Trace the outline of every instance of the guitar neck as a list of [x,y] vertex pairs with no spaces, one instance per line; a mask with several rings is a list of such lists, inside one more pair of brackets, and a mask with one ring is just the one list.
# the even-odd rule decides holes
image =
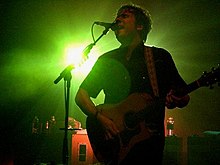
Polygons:
[[[182,89],[176,93],[178,97],[179,96],[183,96],[190,93],[195,90],[201,87],[201,86],[198,80],[194,81],[186,86],[186,88]],[[147,113],[146,109],[144,109],[142,110],[135,114],[134,114],[133,118],[134,116],[135,120],[139,121],[143,120],[145,116],[146,116],[148,112]],[[154,106],[155,102],[151,104],[151,108],[147,108],[150,109]]]
[[[198,79],[194,81],[189,84],[184,88],[180,89],[176,91],[175,91],[174,95],[179,96],[181,96],[180,97],[190,93],[195,90],[203,86],[209,87],[208,86],[212,87],[211,86],[211,85],[217,82],[219,82],[220,76],[219,68],[217,69],[211,71],[213,72],[205,73]],[[140,112],[134,113],[132,114],[127,116],[127,117],[126,125],[131,125],[131,127],[135,126],[138,123],[143,120],[144,120],[145,116],[148,114],[151,109],[154,109],[154,105],[155,107],[158,103],[158,101],[164,101],[159,99],[159,100],[153,102],[148,104],[148,107],[139,111]]]
[[192,83],[188,84],[186,90],[184,94],[184,92],[182,93],[183,95],[188,94],[197,89],[201,87],[198,80],[194,81]]
[[214,88],[211,86],[216,83],[220,83],[220,65],[218,65],[218,68],[212,68],[212,71],[208,72],[203,72],[203,75],[198,79],[187,85],[186,89],[185,89],[178,91],[177,92],[177,96],[182,96],[188,94],[197,89],[204,86],[206,87],[210,87],[210,89]]

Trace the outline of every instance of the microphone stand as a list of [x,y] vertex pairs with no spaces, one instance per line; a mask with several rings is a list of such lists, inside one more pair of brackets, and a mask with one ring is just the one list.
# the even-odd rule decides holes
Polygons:
[[56,85],[63,77],[64,81],[64,86],[65,102],[65,110],[66,108],[65,115],[65,126],[64,131],[63,148],[63,160],[62,160],[64,165],[68,165],[68,157],[69,159],[68,152],[68,137],[67,139],[68,133],[68,125],[69,103],[70,90],[71,80],[72,79],[71,70],[75,67],[72,65],[68,65],[60,74],[60,75],[54,82]]
[[106,35],[111,28],[111,26],[107,27],[105,29],[99,37],[94,41],[93,45],[94,45],[105,35]]
[[[72,79],[71,70],[75,68],[74,67],[73,65],[70,65],[66,67],[54,81],[54,84],[56,84],[62,79],[64,79],[64,85],[65,103],[65,124],[64,133],[63,144],[63,148],[62,159],[63,165],[68,165],[68,157],[69,159],[68,150],[68,126],[69,108],[69,104],[71,80]],[[93,47],[103,36],[107,34],[107,33],[111,27],[107,27],[98,38],[97,40],[96,40],[92,43],[87,46],[83,51],[83,57],[84,55],[87,59],[89,53]]]

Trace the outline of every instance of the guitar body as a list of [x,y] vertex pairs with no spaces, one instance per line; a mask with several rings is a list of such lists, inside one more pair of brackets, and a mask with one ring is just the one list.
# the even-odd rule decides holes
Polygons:
[[[119,135],[108,141],[105,137],[105,131],[102,126],[96,118],[91,116],[87,117],[86,124],[89,139],[95,155],[98,161],[108,163],[106,162],[110,162],[115,165],[120,163],[126,156],[131,149],[135,144],[151,137],[152,133],[150,129],[146,127],[144,120],[147,116],[146,113],[150,110],[154,110],[157,105],[159,100],[153,100],[152,97],[147,94],[143,93],[135,93],[130,95],[123,101],[117,104],[104,104],[97,106],[98,111],[102,114],[113,120],[117,127],[119,131]],[[211,84],[220,83],[220,67],[216,68],[212,68],[212,71],[208,73],[206,72],[197,80],[187,85],[187,87],[177,92],[177,96],[182,96],[204,86],[213,88]]]
[[[86,125],[89,139],[95,155],[100,162],[116,160],[119,164],[125,157],[132,147],[137,143],[146,139],[150,137],[150,133],[149,129],[145,125],[144,118],[138,118],[138,120],[133,120],[134,117],[133,114],[137,115],[136,114],[148,108],[151,108],[152,99],[150,95],[144,94],[135,93],[130,95],[123,101],[118,104],[102,104],[97,106],[98,111],[102,114],[113,120],[119,130],[119,136],[106,140],[105,135],[105,131],[102,127],[100,123],[93,117],[87,117]],[[129,121],[129,116],[132,116],[132,120]]]

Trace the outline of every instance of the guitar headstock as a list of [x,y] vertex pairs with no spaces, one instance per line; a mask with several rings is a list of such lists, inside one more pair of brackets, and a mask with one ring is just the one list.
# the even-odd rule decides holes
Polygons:
[[197,82],[199,85],[200,86],[207,86],[207,87],[209,86],[211,90],[213,87],[212,85],[216,83],[218,83],[218,86],[220,86],[220,65],[219,63],[217,68],[213,67],[210,72],[204,71],[202,76],[197,80]]

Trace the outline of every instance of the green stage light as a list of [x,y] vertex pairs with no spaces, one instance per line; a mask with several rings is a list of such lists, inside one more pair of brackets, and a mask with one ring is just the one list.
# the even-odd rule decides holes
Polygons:
[[65,65],[73,65],[74,67],[74,72],[79,72],[85,74],[87,74],[91,69],[97,59],[99,54],[96,49],[92,50],[87,57],[83,52],[86,46],[81,44],[71,44],[67,46],[64,51],[65,55]]

